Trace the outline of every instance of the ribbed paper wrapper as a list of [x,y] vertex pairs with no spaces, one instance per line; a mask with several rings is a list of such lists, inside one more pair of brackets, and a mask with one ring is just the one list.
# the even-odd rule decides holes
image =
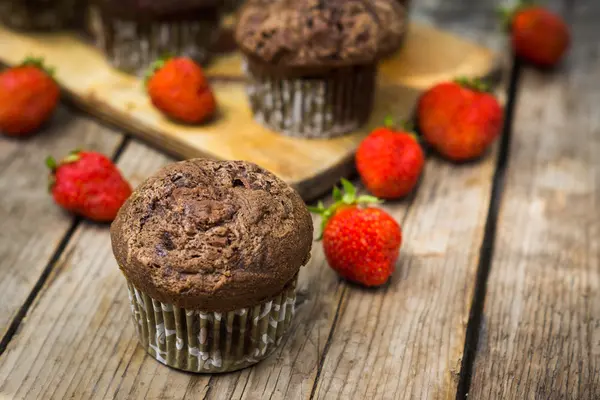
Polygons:
[[72,23],[76,12],[76,6],[77,0],[0,0],[0,22],[9,27],[20,30],[53,30],[65,28]]
[[166,55],[189,57],[202,64],[206,63],[210,57],[210,49],[218,36],[219,30],[219,24],[218,11],[206,13],[205,17],[192,20],[173,20],[167,21],[141,22],[126,20],[104,15],[98,7],[93,6],[88,9],[88,29],[97,47],[104,52],[109,62],[116,68],[126,72],[138,75],[144,74],[153,62]]
[[376,65],[339,67],[325,76],[317,77],[298,77],[286,78],[278,74],[274,75],[253,66],[246,61],[245,69],[248,76],[247,92],[255,120],[273,130],[289,136],[305,138],[331,138],[351,132],[367,122],[372,110],[376,76]]
[[129,296],[134,324],[141,344],[150,355],[162,363],[174,368],[197,373],[212,373],[233,371],[250,366],[269,356],[281,342],[290,324],[294,314],[296,277],[292,284],[287,285],[283,292],[271,299],[255,306],[227,312],[209,312],[181,308],[155,300],[128,283]]

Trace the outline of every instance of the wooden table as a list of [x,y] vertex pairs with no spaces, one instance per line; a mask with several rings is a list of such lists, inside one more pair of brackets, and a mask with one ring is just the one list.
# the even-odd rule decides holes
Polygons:
[[[502,140],[482,161],[456,166],[430,155],[419,191],[412,198],[384,205],[403,225],[404,243],[396,273],[388,286],[375,290],[365,290],[342,281],[327,267],[320,244],[315,246],[311,263],[302,271],[298,309],[291,333],[275,355],[253,368],[226,375],[190,375],[161,366],[138,346],[130,316],[125,284],[111,254],[108,229],[64,214],[52,202],[46,192],[47,173],[42,160],[48,154],[61,155],[78,146],[110,154],[134,185],[172,159],[65,106],[47,129],[29,140],[0,140],[0,398],[294,399],[321,398],[482,399],[600,399],[600,112],[600,48],[598,41],[600,6],[595,0],[552,1],[573,26],[573,47],[566,62],[554,72],[540,72],[513,62],[501,91],[507,93],[507,118]],[[504,44],[492,11],[501,1],[417,0],[414,15],[498,48]]]

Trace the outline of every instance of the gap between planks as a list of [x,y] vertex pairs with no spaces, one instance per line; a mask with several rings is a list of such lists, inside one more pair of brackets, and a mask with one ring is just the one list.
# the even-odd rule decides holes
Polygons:
[[488,280],[493,258],[500,204],[504,187],[504,180],[510,152],[515,104],[519,85],[521,66],[519,61],[513,58],[509,84],[507,88],[507,101],[505,109],[505,116],[502,133],[498,158],[492,184],[490,202],[484,232],[484,237],[481,246],[475,286],[468,320],[460,374],[457,390],[456,399],[467,399],[471,383],[483,314]]
[[[28,311],[41,290],[62,255],[66,249],[71,238],[79,226],[82,220],[79,216],[74,216],[70,226],[61,239],[55,250],[43,270],[34,286],[16,315],[11,322],[5,334],[0,341],[0,356],[4,353],[8,345],[17,332],[23,320],[26,316]],[[124,134],[119,145],[111,156],[111,160],[116,164],[131,140],[129,135]]]

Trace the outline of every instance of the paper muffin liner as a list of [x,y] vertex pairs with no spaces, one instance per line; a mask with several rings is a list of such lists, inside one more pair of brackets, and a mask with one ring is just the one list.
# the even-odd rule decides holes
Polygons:
[[266,358],[277,348],[289,327],[295,311],[295,290],[297,278],[278,295],[258,305],[229,312],[209,312],[182,308],[155,300],[128,282],[129,297],[134,324],[141,344],[149,354],[160,362],[174,368],[197,373],[212,373],[233,371],[250,366]]
[[93,6],[89,9],[88,28],[92,35],[96,44],[105,54],[110,63],[116,68],[126,72],[139,75],[144,73],[152,62],[167,54],[191,58],[202,64],[206,63],[210,57],[210,49],[218,35],[219,27],[218,13],[214,11],[214,16],[208,16],[202,19],[180,21],[176,20],[145,22],[121,19],[104,15],[98,8]]
[[322,77],[297,77],[287,78],[264,71],[257,72],[246,64],[245,69],[249,79],[247,90],[248,97],[255,120],[271,129],[289,136],[305,138],[331,138],[351,132],[366,123],[372,111],[377,69],[375,65],[341,67]]
[[0,22],[11,28],[21,30],[55,30],[64,28],[73,22],[77,1],[78,0],[0,0]]

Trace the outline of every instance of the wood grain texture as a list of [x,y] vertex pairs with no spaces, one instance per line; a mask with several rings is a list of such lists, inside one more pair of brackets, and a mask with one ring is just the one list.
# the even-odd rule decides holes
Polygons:
[[[109,235],[107,226],[83,223],[74,235],[34,304],[18,335],[9,345],[0,362],[0,397],[19,398],[89,398],[93,395],[112,397],[112,393],[124,392],[128,394],[132,387],[120,381],[114,387],[114,378],[128,372],[142,371],[136,382],[137,391],[145,392],[152,382],[146,379],[151,375],[141,370],[144,357],[143,351],[139,350],[130,318],[126,288],[121,274],[116,266],[110,247]],[[118,165],[134,186],[168,159],[154,151],[131,143],[123,156],[123,162]]]
[[219,105],[219,115],[213,123],[195,127],[172,123],[154,109],[144,92],[142,81],[118,72],[109,66],[98,51],[67,34],[47,35],[20,35],[0,27],[0,60],[10,64],[18,63],[28,54],[43,55],[49,65],[57,66],[56,77],[77,103],[92,114],[104,118],[149,141],[160,148],[184,158],[203,156],[220,159],[241,159],[254,162],[273,172],[295,187],[305,199],[311,199],[327,190],[342,176],[348,175],[352,170],[352,156],[360,140],[389,114],[403,119],[409,115],[419,91],[435,82],[450,79],[460,75],[473,76],[486,75],[499,66],[492,51],[423,24],[413,24],[410,28],[405,48],[381,65],[380,83],[370,124],[358,132],[331,140],[306,140],[290,138],[273,132],[254,122],[248,105],[239,53],[217,59],[207,71],[208,76],[214,78],[213,85]]
[[[293,333],[274,355],[257,367],[234,374],[209,376],[185,374],[162,366],[139,347],[130,318],[125,282],[113,259],[107,227],[84,223],[75,234],[30,312],[20,332],[0,359],[0,397],[60,399],[65,398],[194,398],[207,394],[215,398],[258,398],[264,393],[285,392],[284,398],[305,398],[312,388],[320,355],[326,342],[341,293],[341,283],[333,271],[326,266],[320,245],[315,247],[311,261],[300,273],[298,310],[291,329]],[[134,186],[170,159],[142,145],[133,142],[128,145],[119,166]]]
[[494,153],[478,164],[460,167],[436,160],[428,162],[423,181],[405,217],[405,207],[395,206],[390,210],[397,219],[403,222],[403,247],[395,275],[387,286],[378,290],[370,290],[349,286],[344,296],[340,312],[341,316],[332,338],[315,395],[317,399],[340,398],[397,398],[402,399],[455,398],[467,323],[488,206],[495,159]]
[[[428,162],[425,178],[415,199],[386,205],[386,209],[405,224],[405,245],[397,274],[391,284],[379,291],[365,291],[342,282],[326,265],[320,244],[315,244],[312,261],[301,273],[299,308],[288,341],[271,357],[253,368],[230,374],[209,376],[185,374],[162,366],[139,347],[132,324],[124,281],[113,259],[106,227],[84,223],[76,232],[5,353],[0,358],[0,398],[51,398],[246,399],[307,399],[314,389],[318,398],[337,397],[334,389],[341,388],[340,398],[363,398],[365,393],[380,397],[446,398],[453,397],[464,332],[481,232],[485,217],[495,156],[495,151],[481,162],[459,167],[436,160]],[[134,141],[126,150],[119,165],[135,185],[169,159]],[[446,2],[425,0],[416,6],[417,15],[433,4],[448,10]],[[471,2],[460,2],[456,8],[468,13]],[[476,30],[480,39],[489,34],[489,28]],[[356,360],[350,352],[369,356],[362,361]],[[491,12],[493,1],[487,1],[487,12]],[[377,323],[373,328],[361,328],[365,324]],[[444,17],[432,20],[445,24]]]
[[572,11],[573,47],[566,62],[557,71],[542,73],[526,68],[522,73],[505,191],[502,199],[493,261],[485,304],[484,320],[469,398],[482,399],[600,399],[600,195],[600,117],[596,106],[600,101],[600,61],[597,37],[597,22],[600,17],[600,8],[597,3],[578,1]]
[[32,137],[20,140],[12,139],[0,136],[0,218],[0,291],[2,299],[0,303],[0,339],[4,336],[12,320],[32,290],[63,237],[73,222],[73,218],[65,213],[55,205],[48,193],[48,170],[44,162],[47,155],[63,156],[75,148],[84,148],[93,149],[111,155],[118,145],[122,136],[85,118],[77,116],[62,106],[49,125]]

